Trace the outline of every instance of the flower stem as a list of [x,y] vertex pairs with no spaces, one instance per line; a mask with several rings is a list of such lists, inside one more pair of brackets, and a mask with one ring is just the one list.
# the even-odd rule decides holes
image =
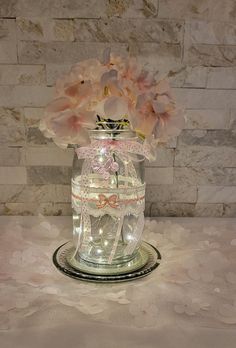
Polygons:
[[[118,190],[119,186],[119,182],[118,171],[115,172],[116,183],[116,187]],[[121,233],[122,243],[125,244],[124,240],[123,229],[123,225],[121,228]],[[117,164],[116,159],[115,153],[112,154],[114,161],[115,162],[116,162]],[[113,133],[113,140],[115,140],[115,136]]]
[[[119,188],[119,184],[118,179],[119,179],[118,176],[118,171],[115,172],[116,182],[116,188]],[[116,161],[116,157],[114,153],[113,152],[113,157],[115,163]]]

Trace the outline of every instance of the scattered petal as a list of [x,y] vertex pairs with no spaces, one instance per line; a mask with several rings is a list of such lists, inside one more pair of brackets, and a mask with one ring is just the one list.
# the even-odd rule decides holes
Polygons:
[[230,272],[226,273],[226,276],[225,276],[228,282],[232,284],[236,284],[236,273]]
[[229,243],[233,246],[236,246],[236,239],[234,239]]

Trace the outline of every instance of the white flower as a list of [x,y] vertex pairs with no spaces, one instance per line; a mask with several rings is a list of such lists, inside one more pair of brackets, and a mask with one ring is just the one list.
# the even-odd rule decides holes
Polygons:
[[236,324],[236,301],[234,301],[233,304],[225,303],[219,303],[218,310],[218,316],[219,320],[225,323],[230,324]]
[[131,303],[129,307],[129,311],[132,315],[134,320],[135,325],[139,327],[148,327],[155,326],[156,323],[158,318],[159,312],[159,310],[156,304],[151,300],[147,298],[143,298],[143,299],[137,302],[136,301]]
[[210,236],[220,236],[221,233],[216,228],[212,226],[208,227],[206,227],[203,229],[203,233],[204,233]]
[[212,243],[207,240],[203,240],[205,241],[200,241],[198,242],[198,246],[202,249],[216,249],[220,248],[220,244],[216,242],[212,242]]
[[201,280],[204,282],[210,282],[213,280],[214,276],[214,272],[217,271],[222,270],[228,263],[228,261],[223,254],[222,254],[218,251],[214,250],[207,254],[206,253],[202,255],[202,254],[197,257],[194,255],[185,261],[185,267],[190,278],[194,280]]
[[233,246],[236,246],[236,239],[232,239],[234,240],[231,240],[230,244]]
[[236,284],[236,273],[232,272],[227,272],[225,276],[227,281],[232,284]]
[[209,306],[209,304],[204,302],[197,298],[193,299],[186,297],[179,303],[174,305],[174,309],[176,313],[181,314],[186,314],[191,316],[196,314],[197,313],[202,309],[204,310],[208,310]]

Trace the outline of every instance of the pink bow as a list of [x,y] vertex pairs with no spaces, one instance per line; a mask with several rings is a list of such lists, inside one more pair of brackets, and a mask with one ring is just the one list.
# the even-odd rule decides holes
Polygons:
[[112,208],[118,208],[119,206],[118,202],[117,201],[117,195],[111,195],[111,196],[107,198],[105,195],[101,194],[99,194],[99,200],[96,204],[99,209],[103,208],[108,205],[109,206]]

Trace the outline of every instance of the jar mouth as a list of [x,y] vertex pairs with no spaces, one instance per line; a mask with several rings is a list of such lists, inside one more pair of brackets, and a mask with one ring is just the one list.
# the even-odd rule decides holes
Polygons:
[[133,131],[130,127],[130,122],[126,119],[125,118],[117,120],[107,119],[102,118],[98,116],[97,115],[98,118],[96,122],[96,127],[95,129],[89,130],[89,134],[90,138],[110,138],[114,139],[121,138],[123,139],[136,138],[136,132]]
[[[114,140],[118,140],[129,141],[127,140],[134,141],[139,141],[140,139],[135,131],[133,131],[129,129],[113,130],[101,129],[94,129],[92,130],[88,130],[90,140],[107,140],[105,139]],[[69,148],[76,148],[81,146],[82,145],[74,144],[70,144],[66,147]]]
[[128,120],[124,119],[117,120],[107,119],[102,119],[98,116],[96,116],[100,118],[96,120],[97,129],[123,129],[130,130],[130,123]]

